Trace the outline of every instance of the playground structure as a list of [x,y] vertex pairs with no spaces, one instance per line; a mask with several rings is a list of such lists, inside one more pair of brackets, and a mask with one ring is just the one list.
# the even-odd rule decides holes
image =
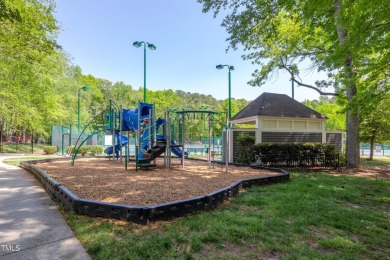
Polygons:
[[[122,162],[124,157],[125,163],[125,168],[127,169],[129,161],[135,159],[135,164],[136,170],[143,169],[156,166],[155,159],[164,153],[164,163],[165,167],[170,168],[172,163],[172,153],[181,159],[181,166],[184,168],[186,158],[189,154],[185,150],[185,138],[184,138],[186,118],[192,115],[201,114],[203,118],[208,120],[208,131],[209,135],[207,163],[212,163],[211,144],[211,130],[214,124],[214,117],[220,113],[209,110],[174,110],[168,109],[165,113],[165,118],[160,118],[156,119],[155,112],[155,105],[146,103],[138,102],[137,108],[133,110],[125,109],[117,105],[111,100],[107,109],[96,116],[84,127],[77,140],[72,155],[72,164],[73,166],[79,149],[87,140],[100,133],[110,133],[112,138],[111,146],[106,148],[104,152],[110,156],[113,160],[118,159]],[[130,159],[130,138],[134,138],[135,142],[135,158]],[[175,128],[177,130],[175,136]]]

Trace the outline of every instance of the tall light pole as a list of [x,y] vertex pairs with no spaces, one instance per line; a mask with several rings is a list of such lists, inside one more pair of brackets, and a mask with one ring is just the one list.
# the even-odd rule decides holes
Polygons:
[[291,79],[292,85],[292,99],[294,99],[294,81],[293,72],[292,75]]
[[228,69],[228,82],[229,90],[228,105],[229,121],[231,118],[231,71],[235,70],[234,69],[234,67],[229,65],[223,65],[221,64],[216,66],[216,69],[220,70],[224,68],[222,67],[227,67]]
[[89,87],[85,86],[81,87],[78,91],[78,125],[77,123],[78,129],[78,133],[80,130],[80,90],[82,90],[86,92],[90,91]]
[[294,98],[294,69],[296,69],[296,66],[294,65],[289,65],[285,66],[289,69],[286,69],[290,72],[291,76],[290,81],[291,79],[292,85],[291,83],[292,89],[292,94],[291,96],[293,100]]
[[143,41],[135,41],[133,44],[134,47],[138,48],[142,46],[143,43],[144,47],[144,103],[146,103],[146,46],[151,50],[156,50],[156,46],[153,44]]

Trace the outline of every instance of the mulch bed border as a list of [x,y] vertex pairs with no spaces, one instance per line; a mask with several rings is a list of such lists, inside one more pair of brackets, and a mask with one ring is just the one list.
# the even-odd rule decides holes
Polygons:
[[[121,204],[115,204],[83,199],[77,196],[64,186],[60,184],[43,170],[36,166],[37,163],[45,163],[55,161],[62,161],[70,160],[70,158],[54,158],[42,160],[26,161],[21,162],[20,166],[25,169],[34,174],[53,201],[62,206],[65,210],[73,212],[80,215],[86,215],[90,217],[99,217],[117,219],[127,221],[131,221],[140,224],[146,224],[151,221],[164,220],[168,220],[204,211],[208,211],[216,208],[238,194],[240,189],[247,188],[256,185],[265,185],[274,183],[285,182],[289,180],[289,173],[283,169],[260,166],[253,166],[250,168],[268,170],[274,172],[278,172],[279,174],[272,176],[239,180],[231,185],[203,196],[196,197],[167,203],[148,206],[132,206]],[[235,165],[239,167],[244,165]]]

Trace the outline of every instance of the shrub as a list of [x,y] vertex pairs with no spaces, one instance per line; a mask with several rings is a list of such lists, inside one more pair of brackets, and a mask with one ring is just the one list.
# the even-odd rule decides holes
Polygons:
[[245,164],[249,164],[254,161],[254,150],[253,148],[255,144],[256,139],[255,136],[247,135],[249,134],[243,134],[245,135],[241,135],[237,138],[239,149],[239,153],[237,158],[237,162],[240,163]]
[[70,154],[73,153],[74,146],[68,146],[64,148],[66,149],[65,150],[66,154]]
[[331,144],[311,143],[259,143],[254,146],[255,154],[261,155],[261,154],[284,155],[288,154],[293,155],[291,154],[298,155],[313,155],[324,154],[328,155],[333,154],[337,154],[338,152],[335,146]]
[[43,150],[45,154],[53,154],[57,152],[58,151],[58,147],[56,146],[43,146]]
[[93,156],[98,155],[103,153],[103,147],[99,145],[88,145],[84,146],[81,146],[78,151],[78,154],[81,154],[82,156],[89,155]]
[[[340,154],[339,153],[335,146],[331,144],[311,143],[261,143],[255,145],[253,153],[259,156],[263,164],[274,165],[288,165],[291,163],[298,163],[299,166],[308,166],[306,165],[315,166],[324,163],[322,166],[337,166],[338,162],[336,154]],[[319,156],[324,159],[319,160]],[[339,164],[342,164],[341,159]]]

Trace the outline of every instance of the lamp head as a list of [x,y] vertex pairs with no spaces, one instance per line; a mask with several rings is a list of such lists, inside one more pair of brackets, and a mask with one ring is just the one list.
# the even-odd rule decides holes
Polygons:
[[234,66],[229,66],[229,70],[232,71],[234,70]]
[[220,70],[223,69],[223,65],[220,64],[216,66],[216,69]]
[[133,43],[133,46],[138,48],[142,46],[142,42],[136,41]]
[[151,50],[156,50],[156,46],[154,44],[148,43],[147,44],[148,48]]
[[90,88],[87,86],[83,86],[81,89],[86,92],[90,91]]

